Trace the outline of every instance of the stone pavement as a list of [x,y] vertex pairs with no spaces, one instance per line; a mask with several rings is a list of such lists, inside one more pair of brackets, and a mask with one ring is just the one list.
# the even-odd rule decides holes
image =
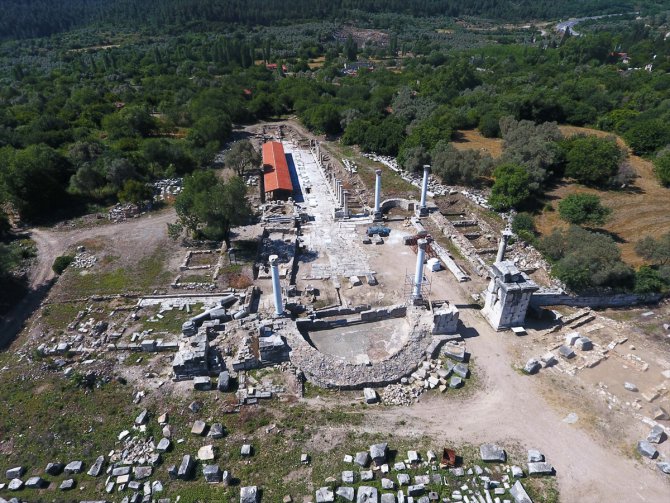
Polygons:
[[313,263],[305,265],[303,279],[326,279],[340,276],[344,277],[361,276],[372,272],[369,264],[367,255],[360,243],[360,236],[355,232],[358,225],[368,225],[372,222],[371,218],[353,218],[347,221],[335,221],[333,217],[336,206],[335,196],[322,170],[318,165],[314,156],[310,151],[296,147],[292,142],[283,141],[285,152],[292,155],[305,199],[309,214],[314,217],[314,221],[305,225],[303,238],[308,249],[318,253],[318,259]]

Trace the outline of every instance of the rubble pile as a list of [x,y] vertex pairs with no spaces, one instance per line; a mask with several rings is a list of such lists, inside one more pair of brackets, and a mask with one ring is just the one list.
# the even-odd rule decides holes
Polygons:
[[115,222],[119,222],[130,218],[134,218],[140,215],[142,210],[138,205],[131,203],[124,204],[118,203],[108,211],[108,219]]
[[94,266],[97,261],[97,257],[85,251],[81,251],[83,252],[78,252],[75,256],[71,266],[75,268],[81,269],[90,268]]
[[156,200],[164,200],[171,197],[178,195],[182,190],[183,178],[174,178],[172,179],[165,179],[159,180],[153,183],[152,186],[154,190]]
[[411,386],[404,384],[394,384],[386,387],[381,394],[382,403],[387,405],[402,406],[411,406],[419,396],[423,393],[424,389],[423,387],[415,386]]

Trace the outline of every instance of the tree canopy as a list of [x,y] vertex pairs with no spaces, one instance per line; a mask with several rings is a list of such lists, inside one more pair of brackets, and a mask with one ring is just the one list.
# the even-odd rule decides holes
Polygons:
[[509,163],[498,166],[495,170],[493,174],[495,181],[490,194],[489,203],[495,210],[504,211],[514,208],[518,208],[528,201],[531,195],[531,192],[529,187],[531,178],[526,169],[518,165]]
[[569,223],[577,225],[602,225],[611,213],[611,209],[602,205],[599,197],[595,195],[581,193],[579,194],[570,194],[558,203],[558,210],[562,219]]
[[251,210],[246,199],[246,185],[240,177],[233,177],[225,182],[216,176],[215,172],[208,170],[198,170],[185,178],[182,192],[176,198],[175,207],[180,225],[188,230],[196,237],[204,237],[208,239],[229,241],[231,227],[244,223],[251,216]]
[[610,184],[619,171],[619,166],[623,159],[624,154],[617,144],[614,137],[602,138],[591,135],[586,136],[577,136],[563,141],[562,145],[565,150],[566,165],[565,170],[565,175],[585,185],[594,186],[601,186]]

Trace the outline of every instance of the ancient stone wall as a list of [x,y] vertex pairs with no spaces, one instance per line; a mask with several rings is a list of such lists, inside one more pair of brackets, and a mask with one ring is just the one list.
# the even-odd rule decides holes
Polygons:
[[624,307],[658,302],[662,298],[662,294],[626,294],[604,295],[580,296],[574,296],[561,292],[553,292],[555,291],[544,292],[540,291],[533,294],[530,301],[531,307],[537,307],[557,305],[563,305],[577,307],[608,308],[617,307]]
[[290,362],[301,370],[309,381],[321,387],[341,389],[359,389],[369,386],[382,386],[394,383],[415,371],[423,360],[436,354],[443,343],[458,336],[435,336],[431,334],[433,312],[421,308],[407,308],[407,319],[410,326],[409,340],[397,353],[384,361],[365,364],[356,364],[335,356],[321,353],[307,342],[294,324],[287,324],[282,333],[291,349]]

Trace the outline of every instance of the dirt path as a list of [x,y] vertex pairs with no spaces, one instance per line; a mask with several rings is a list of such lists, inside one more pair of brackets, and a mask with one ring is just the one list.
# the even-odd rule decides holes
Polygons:
[[[657,473],[628,457],[624,457],[612,447],[604,446],[583,429],[581,423],[569,424],[563,421],[565,414],[556,410],[544,400],[533,377],[523,376],[512,369],[504,338],[510,334],[497,334],[492,331],[476,310],[461,310],[461,316],[466,326],[474,328],[480,335],[468,340],[468,348],[475,357],[477,368],[483,370],[483,388],[473,396],[455,404],[438,397],[421,401],[408,409],[379,409],[365,428],[371,431],[391,431],[406,435],[425,434],[438,441],[476,444],[491,441],[518,443],[527,448],[536,448],[542,451],[555,468],[562,502],[638,501],[643,502],[666,502],[670,487]],[[405,421],[404,425],[397,424],[400,417]],[[612,446],[616,445],[620,439],[613,439]]]
[[132,246],[123,246],[123,242],[130,243],[130,237],[140,237],[148,243],[162,239],[166,233],[166,223],[175,221],[175,211],[170,208],[160,212],[148,214],[140,218],[127,220],[116,224],[112,223],[93,227],[68,230],[58,230],[34,228],[28,231],[37,248],[37,257],[29,278],[29,292],[22,300],[0,323],[0,349],[8,346],[23,328],[26,322],[38,308],[57,279],[52,269],[53,260],[72,248],[77,244],[87,239],[104,238],[116,238],[120,248],[128,255],[134,254]]
[[[430,396],[409,408],[383,408],[375,410],[365,427],[371,431],[385,431],[408,435],[425,434],[437,440],[475,444],[492,441],[517,443],[527,448],[536,448],[542,451],[555,468],[562,502],[638,501],[643,502],[666,502],[670,493],[670,484],[657,471],[621,454],[619,448],[622,442],[630,442],[632,454],[634,440],[616,437],[607,445],[587,431],[584,423],[569,424],[563,421],[570,409],[558,410],[557,406],[549,404],[543,395],[541,376],[528,377],[512,368],[512,358],[508,351],[510,334],[494,332],[477,309],[460,307],[460,318],[469,333],[479,334],[467,339],[468,351],[472,353],[482,388],[471,396],[455,403],[451,400]],[[443,275],[439,281],[434,281],[432,295],[436,298],[445,298],[462,307],[469,304],[470,296],[451,276]],[[398,424],[399,419],[405,420],[404,424]]]

